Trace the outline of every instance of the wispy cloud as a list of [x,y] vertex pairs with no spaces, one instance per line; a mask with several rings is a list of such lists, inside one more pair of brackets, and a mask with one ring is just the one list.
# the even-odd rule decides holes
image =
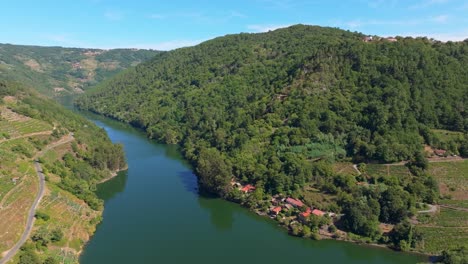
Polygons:
[[149,15],[149,18],[154,19],[162,19],[166,18],[166,16],[162,14],[153,14]]
[[438,15],[440,16],[436,16],[432,18],[433,21],[439,23],[445,23],[449,20],[449,16],[447,15]]
[[448,0],[423,0],[418,3],[409,7],[409,9],[420,9],[427,8],[431,6],[440,4],[444,4],[450,1]]
[[281,10],[290,9],[296,6],[297,5],[297,1],[295,2],[291,0],[257,0],[261,3],[262,3],[264,8],[267,9],[279,9]]
[[187,39],[182,39],[165,41],[152,43],[131,43],[123,45],[119,44],[120,45],[111,46],[99,47],[97,48],[105,49],[126,48],[149,49],[165,51],[173,50],[178,48],[194,46],[208,40],[209,38],[205,39],[193,39],[195,40]]
[[167,19],[184,19],[193,21],[197,22],[201,22],[218,23],[227,22],[233,19],[238,19],[247,18],[247,15],[237,11],[222,12],[224,13],[206,15],[205,13],[199,12],[180,12],[164,14],[158,13],[153,14],[149,15],[150,19],[160,20]]
[[408,33],[405,33],[401,34],[402,36],[421,37],[427,37],[446,42],[447,41],[462,41],[466,39],[468,39],[468,28],[466,28],[458,31],[446,32],[436,32],[416,33],[412,32]]
[[291,24],[274,25],[270,24],[265,25],[261,24],[256,24],[254,25],[248,25],[247,28],[248,30],[256,32],[266,32],[275,30],[281,28],[283,28],[291,26]]
[[108,20],[113,21],[117,21],[122,20],[124,16],[123,15],[121,12],[117,11],[107,11],[104,13],[104,17]]
[[393,7],[397,4],[398,1],[396,0],[368,0],[367,3],[368,6],[372,8]]
[[347,21],[337,21],[333,22],[333,26],[343,26],[349,28],[355,29],[367,26],[412,26],[426,24],[441,24],[446,23],[450,20],[450,16],[446,15],[440,15],[436,16],[423,18],[409,19],[385,20],[372,19],[368,20],[358,19]]

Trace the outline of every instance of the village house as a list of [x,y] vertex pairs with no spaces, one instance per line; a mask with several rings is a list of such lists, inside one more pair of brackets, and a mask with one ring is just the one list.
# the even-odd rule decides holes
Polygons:
[[287,203],[293,206],[298,208],[304,206],[303,202],[299,200],[292,198],[290,198],[290,197],[286,199],[286,203]]
[[320,210],[316,209],[315,208],[312,212],[312,214],[313,214],[320,217],[324,216],[326,213]]
[[445,155],[447,151],[442,149],[436,149],[435,151],[434,149],[434,154],[440,157],[446,156]]
[[392,37],[388,37],[384,39],[390,42],[397,42],[398,40],[396,38]]
[[278,207],[275,207],[270,210],[270,214],[273,216],[276,216],[281,212],[282,208],[281,206],[276,206]]
[[363,41],[366,42],[370,42],[374,39],[370,36],[367,36],[363,38]]
[[312,212],[311,208],[308,207],[305,212],[300,213],[299,216],[299,220],[304,223],[305,223],[309,220],[308,219]]
[[241,191],[245,193],[248,193],[253,191],[257,188],[255,186],[248,184],[247,185],[241,188]]

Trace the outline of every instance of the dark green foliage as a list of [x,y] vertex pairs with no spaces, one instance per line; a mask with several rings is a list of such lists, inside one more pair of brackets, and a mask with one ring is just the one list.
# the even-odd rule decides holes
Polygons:
[[412,204],[409,193],[398,187],[391,186],[381,194],[379,201],[380,205],[380,214],[379,221],[386,223],[398,223],[407,217]]
[[455,250],[443,251],[440,261],[441,263],[448,264],[467,264],[468,262],[468,251],[466,247],[462,247],[462,248]]
[[230,165],[226,163],[222,156],[220,152],[213,148],[208,149],[202,149],[199,154],[197,170],[199,177],[199,181],[201,186],[206,191],[223,196],[227,194],[227,188],[228,188],[232,170]]
[[368,237],[377,238],[380,233],[378,225],[378,217],[380,213],[380,207],[377,201],[370,197],[362,197],[359,199],[354,199],[344,202],[343,207],[343,211],[344,216],[342,218],[345,229],[346,228],[354,233]]
[[62,230],[58,229],[53,229],[55,230],[52,230],[50,234],[50,238],[51,242],[57,242],[62,240],[64,234],[63,234]]
[[49,257],[45,259],[43,263],[46,264],[58,264],[60,263],[58,259],[57,261],[57,259],[52,257]]
[[19,256],[19,264],[40,264],[41,262],[37,254],[33,245],[31,244],[25,244],[25,245],[21,247],[21,250]]
[[43,221],[48,221],[50,218],[51,217],[47,214],[41,211],[36,211],[35,217],[38,219],[45,220]]
[[421,240],[421,235],[414,226],[413,226],[407,221],[403,221],[395,226],[393,230],[389,233],[389,237],[390,241],[396,249],[401,250],[408,250],[415,247],[417,242]]

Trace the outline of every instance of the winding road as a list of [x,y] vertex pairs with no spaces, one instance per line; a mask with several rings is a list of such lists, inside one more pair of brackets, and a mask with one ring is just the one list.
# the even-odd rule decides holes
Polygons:
[[15,245],[14,247],[10,249],[6,255],[0,260],[0,264],[4,264],[8,262],[17,252],[26,241],[28,239],[34,224],[35,218],[35,212],[44,194],[45,184],[45,177],[43,173],[42,174],[42,169],[39,162],[35,159],[34,164],[37,174],[39,178],[39,190],[37,194],[33,204],[30,209],[27,220],[26,228],[19,241]]
[[35,213],[38,206],[40,202],[44,195],[45,185],[45,175],[43,174],[41,166],[37,158],[42,155],[47,151],[60,145],[65,144],[74,140],[73,134],[71,133],[63,137],[58,141],[51,144],[41,151],[37,153],[34,159],[34,165],[37,175],[39,179],[39,190],[33,203],[29,211],[27,221],[26,228],[22,235],[20,239],[5,255],[1,260],[0,258],[0,264],[4,264],[8,262],[18,251],[21,247],[28,239],[34,225],[35,217]]

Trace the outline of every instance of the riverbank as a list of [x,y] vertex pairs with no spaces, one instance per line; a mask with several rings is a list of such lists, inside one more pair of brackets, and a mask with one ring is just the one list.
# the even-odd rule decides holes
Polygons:
[[[242,206],[252,212],[262,217],[266,217],[276,222],[277,225],[287,231],[288,235],[306,240],[326,240],[346,242],[361,246],[385,249],[393,252],[411,254],[427,259],[427,261],[438,257],[431,254],[415,250],[405,251],[397,250],[388,244],[378,243],[370,240],[370,238],[362,237],[336,228],[333,232],[330,230],[330,226],[334,226],[339,220],[339,216],[335,215],[333,217],[329,217],[326,213],[319,217],[327,218],[328,224],[318,228],[315,231],[311,230],[306,233],[304,232],[305,220],[302,216],[304,212],[300,213],[299,208],[289,207],[297,216],[283,217],[281,218],[274,215],[275,213],[271,211],[267,212],[258,207],[254,208],[250,208],[243,202],[228,200],[229,201]],[[246,198],[253,193],[246,193]],[[276,203],[276,208],[279,206]]]
[[110,172],[110,176],[103,179],[96,184],[101,184],[106,182],[112,179],[117,176],[119,172],[125,171],[128,170],[128,165],[125,165],[124,167],[118,170],[115,170]]

